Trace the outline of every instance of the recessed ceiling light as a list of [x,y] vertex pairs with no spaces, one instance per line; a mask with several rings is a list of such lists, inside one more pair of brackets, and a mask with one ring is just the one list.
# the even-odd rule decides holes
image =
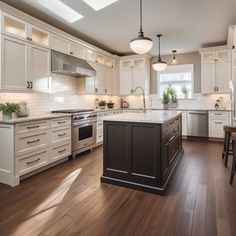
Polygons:
[[81,0],[83,1],[96,11],[97,11],[106,7],[118,1],[119,0]]
[[74,23],[84,17],[83,16],[73,9],[61,1],[59,0],[49,1],[51,0],[36,0],[36,2],[49,10],[58,16],[70,23]]

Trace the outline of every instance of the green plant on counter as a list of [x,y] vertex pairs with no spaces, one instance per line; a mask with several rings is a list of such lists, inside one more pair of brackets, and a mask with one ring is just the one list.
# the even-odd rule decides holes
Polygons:
[[99,101],[98,105],[102,107],[102,106],[106,106],[106,101],[102,100],[100,101]]
[[18,104],[14,103],[4,103],[6,104],[0,103],[0,111],[3,111],[1,112],[9,114],[16,113],[14,114],[18,115],[20,111],[20,106]]
[[163,93],[162,102],[164,105],[168,105],[170,101],[170,99],[169,95],[167,91],[164,91]]

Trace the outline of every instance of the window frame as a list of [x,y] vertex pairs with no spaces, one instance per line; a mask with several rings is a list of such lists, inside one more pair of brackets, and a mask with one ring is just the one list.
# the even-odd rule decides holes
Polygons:
[[[181,64],[179,65],[168,65],[168,67],[163,71],[157,72],[157,96],[160,98],[162,98],[162,94],[160,94],[160,74],[176,73],[180,73],[186,71],[191,71],[192,75],[191,82],[191,87],[192,91],[191,96],[187,98],[188,99],[193,99],[194,97],[194,64]],[[187,99],[185,98],[177,98],[178,100],[181,99],[185,100]]]

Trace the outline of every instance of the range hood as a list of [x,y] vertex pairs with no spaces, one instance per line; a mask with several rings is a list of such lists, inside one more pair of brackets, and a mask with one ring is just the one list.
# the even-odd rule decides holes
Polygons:
[[96,75],[96,71],[89,65],[87,61],[68,55],[55,51],[51,50],[51,71],[52,73],[64,75],[76,77],[92,77]]

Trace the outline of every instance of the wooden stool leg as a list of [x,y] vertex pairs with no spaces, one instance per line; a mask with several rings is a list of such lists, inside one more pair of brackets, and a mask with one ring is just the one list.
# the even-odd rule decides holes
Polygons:
[[224,145],[222,154],[222,158],[223,160],[225,155],[226,149],[226,133],[225,131],[224,140]]
[[230,140],[231,134],[228,132],[226,132],[226,142],[224,143],[226,143],[225,158],[225,167],[227,167],[228,160],[229,150],[230,144]]
[[230,184],[232,185],[235,173],[236,167],[236,145],[235,141],[232,141],[232,144],[233,148],[232,146],[233,150],[233,160],[230,179]]

